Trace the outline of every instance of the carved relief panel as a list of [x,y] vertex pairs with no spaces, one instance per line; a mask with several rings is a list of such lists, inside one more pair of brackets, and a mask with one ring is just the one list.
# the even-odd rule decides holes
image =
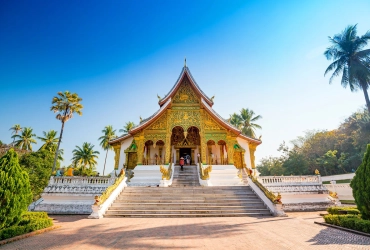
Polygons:
[[185,78],[181,84],[174,97],[172,103],[175,104],[198,104],[200,103],[199,99],[192,88],[187,78]]

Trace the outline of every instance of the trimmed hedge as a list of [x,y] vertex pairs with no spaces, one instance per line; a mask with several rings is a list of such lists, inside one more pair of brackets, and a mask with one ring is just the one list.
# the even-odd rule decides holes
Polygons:
[[331,207],[327,209],[327,212],[332,215],[344,214],[348,214],[359,215],[360,213],[360,211],[355,207]]
[[331,215],[326,215],[325,214],[324,219],[326,223],[331,224],[338,226],[363,232],[368,233],[370,233],[370,221],[368,220],[360,219],[362,218],[358,215],[333,215],[329,214]]
[[52,219],[48,217],[47,213],[43,212],[26,212],[22,214],[22,216],[21,221],[16,225],[0,230],[0,240],[2,240],[14,237],[20,235],[28,233],[34,231],[49,227],[53,225],[53,223]]

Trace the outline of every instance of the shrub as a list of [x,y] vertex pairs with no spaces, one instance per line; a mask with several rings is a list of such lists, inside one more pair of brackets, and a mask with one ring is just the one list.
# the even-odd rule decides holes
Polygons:
[[54,157],[53,153],[46,150],[41,150],[39,151],[25,154],[20,158],[19,162],[22,168],[28,173],[30,182],[31,189],[33,196],[33,201],[39,200],[40,195],[48,184],[51,174],[51,168],[53,164]]
[[361,213],[363,219],[370,219],[370,144],[367,145],[367,150],[363,158],[362,164],[358,168],[354,177],[350,185],[352,189],[354,198],[358,208]]
[[27,233],[45,228],[49,227],[53,225],[53,222],[51,218],[49,218],[45,212],[24,212],[26,213],[22,214],[21,220],[18,225],[11,226],[7,228],[0,230],[0,240],[2,240],[6,239]]
[[360,214],[360,211],[355,207],[331,207],[327,209],[328,213],[333,215],[344,214],[352,214],[356,215]]
[[333,215],[329,214],[324,216],[324,219],[326,223],[335,225],[355,230],[367,233],[370,233],[370,221],[368,220],[361,219],[359,215]]
[[1,229],[15,225],[20,221],[22,212],[26,211],[28,207],[32,200],[32,194],[30,188],[29,178],[27,173],[23,170],[21,168],[18,161],[18,157],[14,150],[10,149],[4,156],[0,158],[0,225],[0,229]]

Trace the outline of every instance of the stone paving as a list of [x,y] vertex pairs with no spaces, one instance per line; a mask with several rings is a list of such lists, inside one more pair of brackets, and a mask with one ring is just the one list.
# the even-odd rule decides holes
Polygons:
[[261,218],[245,217],[181,218],[107,218],[98,220],[88,219],[84,216],[53,216],[56,226],[60,224],[61,228],[4,245],[0,249],[92,249],[229,249],[262,249],[267,250],[284,249],[370,249],[370,237],[363,236],[315,224],[314,221],[323,221],[318,212],[307,212],[305,213],[289,213],[287,217],[267,217]]

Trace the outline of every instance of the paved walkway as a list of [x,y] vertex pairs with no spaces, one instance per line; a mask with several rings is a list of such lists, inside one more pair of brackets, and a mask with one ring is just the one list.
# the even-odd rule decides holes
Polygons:
[[61,225],[61,228],[1,246],[0,249],[66,249],[70,250],[81,249],[210,249],[261,249],[265,250],[286,249],[323,249],[327,250],[334,249],[370,249],[370,238],[314,224],[313,221],[322,221],[318,211],[307,213],[290,213],[289,217],[279,218],[275,217],[261,218],[240,217],[220,218],[173,218],[169,219],[157,218],[137,218],[107,219],[96,220],[92,219],[86,219],[86,216],[53,216],[56,225]]

